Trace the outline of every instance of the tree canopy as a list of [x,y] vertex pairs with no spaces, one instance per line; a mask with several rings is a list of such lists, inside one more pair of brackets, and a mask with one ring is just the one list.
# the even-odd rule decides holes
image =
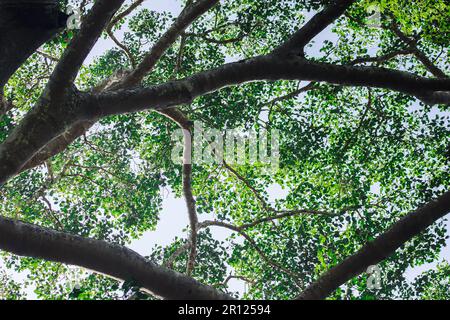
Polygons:
[[[450,259],[441,259],[450,231],[444,216],[450,212],[450,130],[449,3],[445,0],[312,0],[180,0],[181,14],[152,10],[152,2],[115,0],[37,1],[0,1],[0,251],[0,299],[25,299],[31,290],[39,299],[235,299],[450,299]],[[196,162],[195,151],[192,163],[173,161],[174,133],[182,129],[201,146],[211,141],[196,141],[196,122],[224,137],[231,131],[248,132],[276,132],[279,157],[276,170],[263,161],[239,163],[227,162]],[[150,247],[144,257],[126,247],[162,221],[163,190],[168,190],[184,200],[190,224],[170,245]],[[85,61],[98,39],[110,39],[115,44],[92,61]],[[66,27],[68,5],[80,9],[81,29]],[[367,270],[371,265],[380,269],[381,285],[372,288]],[[411,280],[407,271],[429,263],[434,266]],[[234,292],[229,284],[233,278],[246,284],[246,292]],[[213,230],[221,227],[231,235],[224,240],[215,239]],[[282,189],[284,196],[273,200],[273,188]],[[191,151],[185,134],[183,151]],[[12,276],[24,273],[23,279]]]

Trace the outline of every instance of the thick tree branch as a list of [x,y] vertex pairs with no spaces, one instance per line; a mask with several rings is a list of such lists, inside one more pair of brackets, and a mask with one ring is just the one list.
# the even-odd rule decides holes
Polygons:
[[145,88],[124,89],[99,93],[74,94],[64,101],[65,108],[57,104],[51,108],[44,104],[31,110],[21,123],[0,147],[0,183],[3,183],[18,172],[34,155],[50,141],[79,121],[94,121],[104,116],[153,109],[162,110],[177,105],[189,103],[195,98],[231,85],[235,85],[257,80],[299,80],[325,82],[347,86],[363,86],[384,88],[415,96],[429,103],[450,103],[450,79],[429,79],[406,72],[383,68],[346,66],[312,62],[302,58],[288,57],[282,59],[273,55],[266,55],[239,62],[226,64],[218,68],[196,74],[187,78]]
[[182,175],[183,193],[185,200],[188,213],[190,228],[190,235],[188,243],[189,244],[190,252],[188,259],[186,270],[186,274],[190,276],[194,270],[197,253],[198,223],[198,218],[195,201],[192,190],[192,159],[191,155],[192,151],[192,123],[182,111],[176,108],[164,110],[161,113],[178,124],[183,131],[184,136],[183,159],[183,170]]
[[220,1],[218,0],[198,0],[198,1],[186,7],[171,26],[160,39],[159,39],[136,69],[127,77],[124,80],[121,87],[128,87],[136,85],[140,83],[147,73],[148,74],[166,51],[184,31],[194,21]]
[[392,23],[391,28],[394,33],[406,44],[408,45],[409,49],[414,55],[425,67],[431,74],[438,78],[448,78],[448,76],[433,63],[417,46],[416,42],[405,35],[395,23]]
[[65,14],[59,11],[56,0],[43,1],[3,0],[0,3],[0,89],[4,86],[12,75],[36,49],[56,35],[65,25],[67,18]]
[[[188,6],[183,12],[174,24],[156,44],[138,68],[148,68],[142,75],[143,76],[150,71],[168,47],[171,46],[181,32],[197,18],[205,12],[218,1],[204,0],[196,3],[192,6]],[[28,163],[23,167],[22,171],[32,168],[44,162],[46,154],[50,157],[55,155],[63,150],[79,136],[83,134],[88,129],[95,123],[95,118],[75,124],[65,130],[64,136],[56,137],[50,145],[45,147],[36,158],[30,159]],[[125,10],[116,16],[107,27],[108,31],[111,26],[117,23],[126,16],[132,12],[142,1],[138,0]],[[131,73],[129,77],[125,77],[123,82],[119,84],[119,87],[126,88],[139,82],[143,79],[136,78],[136,73]],[[131,53],[128,54],[133,65],[134,62]],[[145,70],[135,71],[138,75]],[[85,131],[80,131],[80,127],[85,127]],[[99,91],[93,90],[97,93]]]
[[96,123],[92,121],[85,121],[77,123],[67,131],[51,141],[42,149],[36,154],[21,168],[20,173],[43,164],[49,159],[63,151],[72,143]]
[[[190,162],[189,164],[185,163],[183,166],[183,192],[187,207],[189,217],[190,225],[190,252],[187,265],[186,272],[187,275],[191,275],[194,269],[195,265],[195,261],[197,254],[197,248],[198,226],[198,218],[196,210],[195,201],[192,192],[192,165]],[[189,142],[187,145],[191,146]]]
[[325,9],[317,14],[311,19],[287,41],[274,50],[274,54],[284,55],[288,55],[290,54],[304,56],[304,47],[316,36],[345,12],[356,0],[334,0],[334,2]]
[[222,293],[211,287],[201,284],[193,279],[157,265],[146,259],[135,252],[125,247],[101,241],[55,231],[22,222],[0,217],[0,249],[19,255],[79,266],[123,280],[132,280],[154,295],[169,299],[232,299],[227,295]]
[[57,65],[48,83],[44,97],[50,100],[56,97],[63,97],[74,81],[85,59],[90,52],[103,31],[108,24],[114,14],[120,7],[125,0],[98,0],[83,21],[82,27],[70,43]]
[[437,220],[441,218],[450,212],[450,191],[446,193],[417,210],[410,213],[393,225],[385,232],[359,250],[359,251],[331,269],[320,277],[318,280],[308,286],[308,287],[297,299],[309,300],[324,299],[339,287],[368,268],[370,265],[375,265],[389,257],[399,248],[415,236],[424,231]]

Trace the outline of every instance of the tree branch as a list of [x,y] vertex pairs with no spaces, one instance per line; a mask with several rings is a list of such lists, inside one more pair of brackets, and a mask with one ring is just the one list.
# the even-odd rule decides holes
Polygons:
[[391,29],[404,43],[408,45],[409,48],[414,55],[425,67],[431,74],[438,78],[449,78],[444,72],[434,65],[434,63],[417,47],[417,43],[413,40],[406,36],[395,23],[392,22]]
[[74,81],[85,59],[88,55],[115,12],[120,8],[125,0],[97,0],[84,20],[81,28],[70,43],[57,65],[48,83],[44,97],[50,100],[55,97],[63,97],[66,92]]
[[155,65],[166,51],[184,31],[194,21],[220,1],[218,0],[199,0],[191,5],[189,5],[182,11],[180,15],[165,33],[156,43],[135,70],[123,80],[121,87],[130,87],[139,84],[145,76],[147,74],[153,69]]
[[43,44],[55,36],[65,25],[67,18],[65,14],[59,11],[56,0],[51,0],[40,3],[31,3],[23,1],[0,1],[0,89],[4,86],[12,75],[25,61],[31,54]]
[[360,57],[353,60],[349,63],[349,65],[353,65],[365,63],[369,63],[373,62],[376,63],[381,63],[392,59],[400,55],[407,55],[412,53],[412,50],[408,49],[406,50],[397,50],[380,56],[374,57]]
[[133,280],[154,295],[169,299],[232,299],[228,295],[224,294],[209,286],[204,285],[191,278],[159,266],[146,259],[135,252],[125,247],[101,241],[55,231],[22,222],[0,217],[0,249],[19,255],[79,266],[123,280]]
[[287,41],[274,50],[275,54],[284,56],[290,54],[304,56],[304,47],[316,36],[345,12],[356,0],[334,0],[334,2],[325,9],[317,14],[311,19]]
[[241,228],[225,222],[219,221],[205,221],[199,224],[199,229],[201,229],[212,226],[221,227],[236,232],[246,239],[255,250],[262,259],[271,266],[281,271],[290,276],[295,283],[301,288],[304,286],[301,282],[301,277],[296,273],[286,268],[280,264],[274,261],[265,254],[263,250],[261,250],[255,241]]
[[51,141],[42,149],[29,160],[19,171],[22,172],[36,167],[43,164],[47,160],[63,151],[72,143],[79,137],[85,133],[88,129],[92,127],[95,123],[94,121],[86,121],[77,123],[72,127],[68,130],[56,138]]
[[308,286],[296,299],[311,300],[324,299],[347,281],[364,271],[371,265],[375,265],[389,257],[399,248],[415,236],[424,231],[437,220],[441,218],[450,212],[450,191],[446,193],[417,210],[410,213],[397,222],[385,232],[363,247],[356,253],[329,270],[316,281]]
[[106,29],[106,31],[109,36],[117,46],[123,50],[129,59],[133,69],[136,68],[136,61],[130,50],[116,38],[112,30],[115,25],[127,16],[132,13],[134,9],[135,9],[142,4],[144,0],[137,0],[133,3],[125,10],[112,19],[112,20],[108,25]]
[[308,61],[301,58],[293,57],[281,59],[272,55],[265,55],[238,62],[230,63],[208,71],[201,72],[187,78],[145,88],[138,88],[102,93],[95,97],[89,107],[82,116],[88,118],[140,111],[148,109],[165,109],[176,105],[189,103],[195,98],[218,90],[225,87],[260,80],[297,80],[325,82],[346,86],[360,86],[375,87],[393,90],[417,97],[426,102],[434,102],[438,99],[445,103],[446,96],[438,93],[450,91],[450,79],[431,79],[417,76],[411,73],[383,68],[373,67],[337,65]]

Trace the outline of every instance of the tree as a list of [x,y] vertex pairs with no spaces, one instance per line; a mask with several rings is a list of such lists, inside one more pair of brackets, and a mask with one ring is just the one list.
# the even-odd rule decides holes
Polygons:
[[[122,0],[72,1],[81,10],[81,30],[64,30],[66,2],[36,0],[0,2],[2,111],[1,118],[0,173],[1,190],[0,243],[6,269],[28,272],[28,283],[40,298],[108,299],[119,298],[178,298],[229,299],[239,297],[227,287],[232,278],[248,283],[247,298],[324,299],[444,298],[445,292],[438,289],[449,266],[443,262],[412,282],[405,279],[408,268],[436,261],[449,236],[443,217],[450,211],[448,106],[450,102],[450,80],[448,76],[449,4],[440,0],[419,7],[412,1],[324,1],[188,0],[179,17],[140,8],[141,0],[126,6]],[[240,129],[279,132],[279,169],[270,172],[266,163],[195,162],[181,164],[172,162],[173,134],[178,127],[184,130],[185,156],[196,141],[196,121],[218,130]],[[162,203],[161,188],[168,188],[185,199],[190,222],[188,237],[176,239],[168,247],[157,247],[145,258],[125,246],[157,226]],[[99,37],[109,37],[117,45],[90,64],[83,64]],[[383,285],[375,290],[368,285],[366,269],[375,264],[382,270]],[[285,198],[270,202],[269,189],[276,184],[288,191]],[[4,297],[23,297],[14,280],[8,281]],[[224,243],[214,239],[214,227],[232,232]],[[369,8],[380,10],[374,27]],[[115,32],[128,25],[122,40]],[[314,41],[325,33],[326,41]],[[214,220],[203,218],[214,213]]]

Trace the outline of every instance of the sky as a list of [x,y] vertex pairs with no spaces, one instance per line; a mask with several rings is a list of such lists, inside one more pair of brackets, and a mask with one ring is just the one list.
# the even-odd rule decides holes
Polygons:
[[[130,243],[129,247],[134,250],[143,255],[148,255],[152,250],[155,245],[165,246],[170,244],[175,237],[187,238],[187,234],[184,230],[189,223],[188,219],[188,215],[184,199],[180,198],[175,198],[174,194],[169,190],[161,190],[164,199],[159,221],[155,231],[146,232],[143,237]],[[173,0],[145,0],[141,7],[157,11],[170,11],[175,17],[182,11],[181,1]],[[109,49],[116,46],[109,38],[105,39],[101,38],[95,46],[90,54],[87,58],[84,64],[90,64],[97,57],[101,55]],[[330,26],[314,39],[315,45],[308,49],[311,55],[318,54],[318,50],[321,46],[324,40],[335,41],[336,37],[331,32]],[[277,199],[283,199],[287,194],[289,190],[284,190],[278,185],[273,185],[268,188],[269,200],[273,203]],[[432,263],[413,268],[407,271],[407,278],[410,280],[422,272],[434,267],[436,263]],[[211,231],[215,239],[220,240],[224,240],[232,233],[222,228],[213,228]],[[229,282],[230,290],[239,292],[242,294],[245,290],[245,284],[239,280],[234,279]],[[447,246],[441,254],[439,261],[445,258],[450,261],[450,246]],[[123,29],[115,34],[120,40],[127,29],[126,25]],[[200,221],[213,219],[214,217],[202,214],[200,217]],[[26,274],[15,274],[14,278],[20,280],[24,278]],[[374,184],[372,192],[379,193],[379,188]],[[305,13],[306,21],[311,17],[312,13]],[[29,298],[35,298],[34,292],[29,291]],[[368,51],[373,51],[377,48],[372,48]],[[450,230],[450,223],[448,223],[448,230]],[[2,263],[0,259],[0,268]]]

